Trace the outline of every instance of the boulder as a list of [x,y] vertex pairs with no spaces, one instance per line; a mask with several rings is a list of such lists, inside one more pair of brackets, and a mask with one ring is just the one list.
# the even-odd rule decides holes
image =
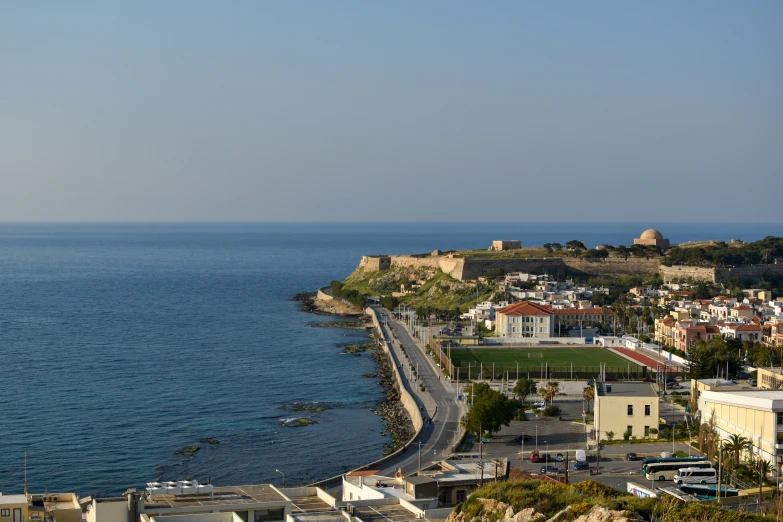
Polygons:
[[574,522],[634,522],[643,521],[643,519],[636,514],[625,511],[621,511],[611,510],[597,504],[589,513],[584,514],[577,518]]

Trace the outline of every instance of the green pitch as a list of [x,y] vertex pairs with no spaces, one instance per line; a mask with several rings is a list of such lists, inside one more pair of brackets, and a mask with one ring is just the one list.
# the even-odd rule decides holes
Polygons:
[[[540,370],[542,363],[548,366],[551,371],[567,371],[573,366],[573,371],[597,371],[601,363],[606,363],[607,371],[626,372],[629,368],[629,361],[615,354],[604,348],[566,347],[496,348],[471,348],[462,347],[451,349],[451,358],[454,365],[463,368],[467,368],[469,364],[475,368],[482,364],[484,368],[491,367],[494,362],[496,369],[516,370],[518,364],[520,372]],[[641,366],[630,362],[630,372],[641,372]],[[443,351],[448,355],[448,348]]]

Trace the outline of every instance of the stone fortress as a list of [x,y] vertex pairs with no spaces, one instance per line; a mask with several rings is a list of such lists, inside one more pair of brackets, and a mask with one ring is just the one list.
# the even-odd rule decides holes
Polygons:
[[[615,276],[632,275],[648,277],[659,273],[665,282],[678,281],[689,279],[713,282],[724,282],[736,277],[741,282],[757,282],[766,278],[783,276],[783,264],[755,265],[730,268],[713,268],[682,266],[662,266],[659,258],[646,259],[642,258],[617,258],[591,259],[567,257],[523,258],[524,252],[520,252],[520,257],[503,258],[471,257],[468,252],[464,256],[454,251],[444,252],[436,250],[431,253],[402,255],[385,255],[363,256],[358,267],[364,271],[381,271],[396,267],[423,267],[439,269],[458,280],[473,280],[502,270],[504,273],[521,272],[540,274],[546,273],[560,278],[567,276]],[[634,240],[635,244],[655,245],[665,250],[672,245],[658,230],[648,229]],[[504,244],[514,243],[514,249],[521,249],[521,241],[494,241],[489,250],[496,250],[495,245],[501,242],[499,250],[506,250],[512,247]]]

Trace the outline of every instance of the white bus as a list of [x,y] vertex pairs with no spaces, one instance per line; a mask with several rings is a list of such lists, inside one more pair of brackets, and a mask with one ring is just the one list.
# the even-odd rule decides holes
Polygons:
[[[645,469],[645,477],[649,480],[655,480],[659,481],[668,480],[673,480],[674,476],[677,475],[680,469],[684,469],[682,463],[665,463],[648,464]],[[711,468],[711,464],[707,461],[702,462],[694,462],[689,464],[688,467],[694,469],[706,469]]]
[[681,468],[673,478],[674,482],[678,484],[713,484],[717,483],[717,471],[712,468],[707,469],[703,468],[687,467],[689,468]]

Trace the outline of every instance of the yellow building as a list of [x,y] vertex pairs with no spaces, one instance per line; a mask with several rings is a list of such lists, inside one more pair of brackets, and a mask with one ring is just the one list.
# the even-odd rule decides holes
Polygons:
[[655,331],[654,338],[655,342],[665,346],[675,346],[678,329],[678,323],[672,316],[667,316],[663,318],[655,318]]
[[697,401],[703,391],[716,391],[720,392],[735,391],[752,391],[756,389],[746,382],[736,382],[718,378],[712,379],[700,379],[702,380],[691,379],[691,399]]
[[608,431],[614,433],[614,439],[621,439],[626,431],[633,437],[642,438],[657,438],[656,434],[650,433],[653,429],[657,431],[659,423],[659,398],[651,383],[600,383],[596,382],[595,387],[595,407],[594,414],[596,431],[600,440],[606,440]]
[[757,383],[759,388],[777,390],[783,388],[783,367],[766,367],[768,368],[759,367],[757,370]]
[[29,497],[25,494],[4,495],[0,494],[0,522],[29,522]]
[[747,438],[752,444],[751,452],[777,467],[778,455],[783,456],[783,391],[775,390],[758,390],[754,391],[726,392],[706,391],[701,393],[698,403],[702,423],[709,422],[714,413],[716,427],[721,439],[725,439],[732,435],[737,435]]

